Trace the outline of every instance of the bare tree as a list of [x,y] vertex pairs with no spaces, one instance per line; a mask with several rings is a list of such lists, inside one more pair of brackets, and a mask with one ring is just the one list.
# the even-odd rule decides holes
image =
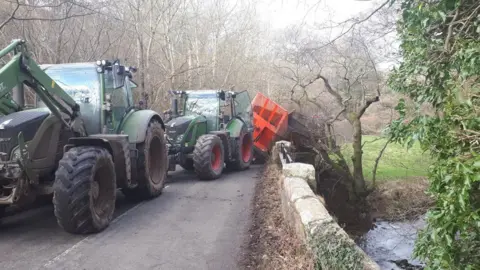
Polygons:
[[[277,68],[282,76],[290,82],[291,87],[290,94],[292,101],[300,105],[305,102],[325,116],[327,128],[332,138],[332,124],[339,119],[346,119],[353,127],[353,154],[351,158],[353,166],[353,187],[356,194],[363,195],[367,193],[367,188],[363,174],[362,163],[362,133],[361,118],[370,105],[380,100],[380,92],[382,79],[377,69],[377,65],[366,40],[362,35],[354,31],[340,40],[320,49],[313,49],[311,44],[317,42],[314,38],[301,35],[300,31],[291,31],[290,42],[284,51],[283,58],[278,64]],[[340,163],[345,167],[347,163],[336,145],[330,145],[331,149],[340,159]]]

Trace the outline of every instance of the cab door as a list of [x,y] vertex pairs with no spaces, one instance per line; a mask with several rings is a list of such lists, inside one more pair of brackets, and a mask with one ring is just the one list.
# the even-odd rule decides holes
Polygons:
[[241,118],[246,123],[248,128],[252,130],[253,130],[253,114],[251,106],[251,100],[247,91],[246,90],[238,93],[236,93],[234,100],[234,112],[235,116]]
[[121,123],[127,112],[127,109],[133,106],[133,101],[131,89],[131,84],[128,77],[125,77],[125,82],[123,86],[115,89],[112,84],[106,83],[105,90],[106,94],[110,96],[111,104],[111,115],[109,123],[107,123],[108,133],[114,133],[118,130]]

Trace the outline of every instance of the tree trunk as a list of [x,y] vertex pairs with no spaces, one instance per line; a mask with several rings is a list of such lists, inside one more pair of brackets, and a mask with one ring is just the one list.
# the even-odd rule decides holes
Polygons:
[[359,118],[355,117],[352,122],[353,128],[353,143],[352,141],[353,153],[352,158],[353,168],[354,188],[356,194],[361,196],[366,193],[365,179],[364,181],[362,158],[362,135],[361,122]]

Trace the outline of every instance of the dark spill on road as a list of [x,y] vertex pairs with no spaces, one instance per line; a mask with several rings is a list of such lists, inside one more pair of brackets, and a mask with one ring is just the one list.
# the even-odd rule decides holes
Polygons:
[[417,235],[417,231],[425,226],[425,221],[423,217],[413,221],[394,222],[382,221],[377,221],[373,229],[369,231],[357,240],[357,244],[373,259],[377,262],[382,269],[423,269],[422,264],[420,261],[414,259],[412,256],[414,245]]

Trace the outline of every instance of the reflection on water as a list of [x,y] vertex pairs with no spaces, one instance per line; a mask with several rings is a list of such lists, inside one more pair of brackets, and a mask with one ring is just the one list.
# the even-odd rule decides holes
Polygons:
[[418,230],[422,228],[425,224],[424,216],[419,219],[414,221],[397,222],[379,221],[375,222],[375,228],[371,230],[359,239],[357,244],[373,259],[377,262],[382,269],[402,269],[392,262],[390,261],[408,260],[409,263],[415,265],[421,265],[421,262],[412,258],[413,249]]

